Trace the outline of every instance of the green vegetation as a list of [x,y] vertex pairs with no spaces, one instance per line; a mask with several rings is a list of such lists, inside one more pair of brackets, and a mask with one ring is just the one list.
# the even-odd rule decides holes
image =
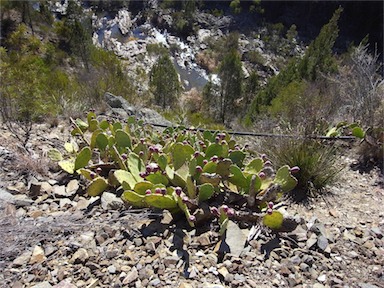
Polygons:
[[[268,110],[267,107],[271,105],[272,100],[276,98],[280,94],[289,94],[284,92],[284,89],[290,89],[291,94],[293,86],[289,84],[293,82],[310,81],[316,81],[321,73],[327,74],[336,71],[336,63],[332,51],[333,46],[338,34],[338,27],[337,23],[343,8],[339,8],[330,20],[321,30],[318,36],[309,46],[303,58],[301,59],[292,59],[286,67],[277,75],[270,79],[265,88],[256,95],[248,111],[245,121],[246,125],[256,120],[257,115]],[[274,110],[276,114],[276,106],[284,107],[284,104],[277,104],[275,99],[275,106]],[[292,93],[300,96],[300,90],[299,93]]]
[[[221,227],[219,232],[224,233],[229,218],[238,216],[237,211],[222,200],[219,194],[228,193],[228,189],[247,202],[247,209],[258,212],[267,211],[257,216],[257,221],[263,219],[263,223],[273,229],[279,229],[283,221],[282,214],[273,210],[273,202],[296,186],[297,180],[291,175],[289,166],[285,165],[272,174],[267,174],[273,167],[261,158],[255,158],[245,161],[250,156],[246,148],[239,145],[225,132],[200,132],[178,128],[168,128],[159,133],[130,117],[127,124],[97,118],[96,113],[90,112],[85,123],[82,119],[73,120],[74,129],[71,134],[80,138],[78,145],[68,143],[64,144],[68,155],[64,156],[55,148],[48,153],[51,159],[57,161],[62,169],[71,174],[81,174],[88,182],[87,192],[89,196],[97,196],[108,190],[114,192],[130,205],[137,207],[151,207],[169,210],[172,214],[183,213],[191,227],[204,224],[207,219],[217,218]],[[240,201],[236,208],[243,209],[244,201]]]
[[[30,33],[32,28],[22,23],[18,23],[7,17],[7,11],[2,11],[2,23],[9,21],[13,24],[7,27],[7,36],[0,51],[0,66],[2,78],[0,108],[1,116],[6,123],[29,127],[34,122],[48,117],[55,117],[59,115],[76,115],[88,107],[97,107],[103,94],[108,91],[115,94],[130,97],[134,96],[132,85],[129,80],[123,72],[122,62],[111,52],[104,51],[93,46],[91,42],[91,31],[86,27],[89,19],[82,14],[82,10],[75,2],[71,1],[67,16],[60,21],[55,22],[54,29],[47,25],[48,20],[40,21],[32,21],[34,30],[39,32],[39,39],[35,33]],[[39,11],[31,10],[32,20],[40,17],[47,19],[47,12],[42,1]],[[12,2],[9,7],[6,5],[1,7],[8,9],[31,9],[23,4],[21,7]]]
[[272,162],[278,167],[287,164],[291,167],[299,167],[300,169],[294,173],[295,177],[298,181],[298,183],[295,189],[291,194],[292,198],[297,201],[301,201],[308,197],[323,194],[327,185],[334,183],[337,179],[342,168],[336,166],[338,158],[334,147],[322,144],[315,140],[303,139],[288,140],[284,139],[279,141],[270,141],[262,146],[268,147],[266,152],[271,159]]
[[153,90],[154,98],[156,104],[161,106],[164,109],[168,107],[174,107],[179,95],[181,88],[176,70],[169,56],[166,54],[159,58],[157,62],[153,67],[150,74],[150,85]]
[[225,120],[236,112],[236,106],[235,101],[242,97],[242,82],[243,78],[242,69],[242,65],[239,54],[235,49],[231,49],[228,53],[224,58],[219,68],[219,75],[221,80],[220,101],[220,119],[224,124]]

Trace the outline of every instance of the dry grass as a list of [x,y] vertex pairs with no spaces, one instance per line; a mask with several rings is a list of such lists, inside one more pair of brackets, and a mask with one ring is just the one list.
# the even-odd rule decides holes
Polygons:
[[212,73],[217,70],[219,64],[216,53],[215,53],[211,51],[210,52],[204,51],[205,52],[198,53],[196,57],[196,61],[198,65],[199,65],[209,72]]

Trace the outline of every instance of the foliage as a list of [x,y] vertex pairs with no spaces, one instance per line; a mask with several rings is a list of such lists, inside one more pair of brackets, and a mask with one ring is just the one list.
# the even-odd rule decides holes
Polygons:
[[159,56],[164,55],[168,53],[168,49],[161,44],[154,43],[154,44],[151,43],[146,45],[147,52],[151,55]]
[[286,34],[286,38],[291,42],[295,41],[296,36],[297,38],[298,33],[296,29],[297,29],[296,25],[294,24],[292,24],[288,30]]
[[172,62],[168,55],[164,55],[159,58],[157,62],[153,67],[150,74],[150,86],[152,87],[155,99],[155,104],[160,105],[163,109],[168,106],[173,107],[175,104],[180,92],[181,88],[178,77],[178,75]]
[[340,6],[335,12],[330,20],[327,24],[323,26],[319,34],[315,40],[310,44],[303,58],[298,65],[298,70],[301,77],[308,80],[315,80],[320,72],[323,73],[332,72],[336,71],[336,64],[333,55],[332,51],[333,47],[338,35],[338,21],[341,13],[343,10]]
[[235,49],[231,49],[228,53],[224,58],[219,68],[219,74],[221,82],[220,95],[220,120],[224,123],[228,116],[233,115],[236,111],[236,106],[235,101],[242,97],[242,79],[243,81],[242,65],[239,54]]
[[305,134],[324,134],[328,124],[325,119],[329,119],[337,113],[340,104],[329,92],[326,80],[319,80],[315,82],[311,82],[303,80],[295,80],[288,84],[286,88],[279,92],[276,98],[272,100],[271,104],[268,108],[268,112],[281,123],[284,122],[288,123],[291,127],[303,127]]
[[218,68],[218,73],[220,80],[214,82],[210,80],[203,89],[203,109],[209,113],[213,119],[220,121],[223,123],[230,117],[231,117],[236,113],[239,106],[237,102],[241,99],[243,86],[243,73],[241,60],[238,51],[238,33],[230,33],[228,36],[214,44],[214,47],[217,47],[217,53],[214,55],[221,60],[220,64]]
[[230,3],[230,7],[235,14],[237,14],[241,13],[241,11],[240,0],[232,0]]
[[265,65],[266,61],[266,60],[261,53],[255,50],[254,51],[250,51],[245,54],[245,56],[246,60],[247,60],[253,64],[257,64],[262,66]]
[[378,108],[383,98],[384,84],[383,77],[381,73],[382,65],[378,64],[379,60],[379,56],[376,49],[371,56],[368,50],[369,46],[361,42],[357,47],[352,48],[346,60],[341,67],[338,74],[328,79],[335,84],[335,93],[338,97],[341,107],[343,107],[346,113],[350,114],[353,122],[357,121],[366,126],[374,126],[380,124],[375,122],[375,112]]
[[[0,57],[0,67],[2,84],[0,88],[0,110],[1,116],[8,127],[22,143],[26,144],[32,123],[48,116],[55,116],[59,114],[64,114],[69,116],[78,115],[81,110],[87,107],[100,105],[101,96],[107,91],[120,95],[133,95],[132,86],[129,78],[125,74],[120,60],[114,54],[92,46],[88,60],[90,72],[81,67],[76,67],[70,71],[66,67],[70,55],[53,41],[43,41],[30,34],[27,26],[20,24],[5,40],[5,45],[8,49],[1,48]],[[77,57],[72,55],[73,60]]]
[[91,18],[85,14],[81,6],[79,6],[77,2],[73,0],[69,0],[68,3],[67,12],[66,16],[63,21],[57,22],[56,27],[56,31],[61,40],[65,46],[69,47],[71,53],[81,58],[88,71],[89,69],[89,62],[91,51],[92,41],[91,37],[92,33],[91,22]]
[[7,126],[22,143],[26,146],[32,126],[32,123],[38,120],[48,107],[53,108],[47,100],[44,104],[42,99],[49,96],[49,91],[44,90],[46,84],[47,84],[51,69],[45,65],[44,60],[38,55],[41,48],[40,42],[33,36],[25,36],[27,28],[23,23],[16,31],[11,34],[8,40],[9,54],[4,48],[0,48],[0,67],[2,84],[0,87],[0,94],[1,98],[0,105],[0,110],[1,116]]
[[372,127],[367,129],[364,134],[364,138],[360,145],[358,152],[359,156],[359,165],[360,170],[369,170],[376,166],[380,168],[383,174],[384,168],[383,164],[384,160],[384,130],[383,126],[379,127]]
[[249,124],[254,121],[259,113],[266,110],[264,107],[271,105],[272,100],[274,99],[288,87],[291,82],[304,80],[313,81],[317,79],[320,73],[327,73],[335,71],[335,63],[332,51],[333,46],[338,34],[338,28],[337,23],[343,8],[339,8],[335,12],[333,16],[327,24],[323,26],[318,36],[309,46],[303,58],[301,59],[292,59],[282,71],[277,75],[270,79],[265,88],[256,95],[251,104],[245,119],[245,124]]
[[337,162],[336,148],[331,146],[327,146],[315,140],[307,139],[283,139],[279,141],[270,141],[264,145],[268,148],[266,152],[274,164],[278,167],[286,164],[292,167],[300,167],[300,169],[294,173],[295,177],[298,181],[298,184],[292,194],[293,199],[300,201],[310,196],[313,196],[324,193],[326,186],[331,184],[337,180],[338,174],[341,170],[336,164]]
[[368,171],[376,166],[383,170],[384,152],[384,130],[383,126],[376,126],[370,127],[365,130],[360,126],[356,123],[349,123],[345,121],[339,123],[335,126],[330,128],[326,136],[331,137],[335,137],[347,135],[352,135],[361,140],[359,147],[358,152],[359,157],[357,166],[360,171]]
[[[86,123],[80,119],[72,120],[74,127],[72,135],[80,137],[79,145],[73,141],[64,145],[68,156],[63,156],[56,148],[49,152],[50,158],[58,162],[62,169],[72,174],[80,174],[89,181],[87,191],[90,196],[98,196],[106,190],[113,190],[132,206],[167,209],[173,213],[183,213],[191,226],[196,226],[200,220],[218,217],[223,229],[228,218],[236,215],[235,211],[220,200],[221,193],[236,193],[246,202],[249,209],[260,212],[271,201],[278,199],[282,194],[295,188],[296,180],[291,174],[288,166],[282,166],[274,176],[263,171],[274,169],[260,157],[244,162],[248,155],[247,149],[239,145],[225,132],[216,132],[189,130],[182,127],[166,129],[162,132],[155,132],[149,127],[131,117],[126,124],[97,118],[94,112],[89,112]],[[276,225],[276,221],[268,221]]]

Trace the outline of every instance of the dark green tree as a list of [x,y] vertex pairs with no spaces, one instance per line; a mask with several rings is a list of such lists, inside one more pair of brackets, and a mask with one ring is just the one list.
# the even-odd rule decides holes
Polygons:
[[177,72],[169,56],[170,55],[164,55],[159,58],[157,62],[153,67],[150,73],[150,86],[152,89],[154,96],[155,103],[160,106],[164,109],[169,106],[173,107],[180,93],[181,89]]
[[338,36],[339,29],[338,28],[338,21],[343,10],[340,6],[335,12],[330,20],[327,24],[323,26],[319,34],[313,42],[309,46],[303,58],[300,62],[298,66],[298,70],[301,77],[302,78],[313,81],[317,78],[319,72],[325,73],[332,72],[337,70],[335,59],[332,51],[334,44]]
[[235,101],[241,98],[242,94],[242,79],[243,81],[242,65],[239,54],[236,49],[231,49],[224,58],[219,68],[219,75],[221,80],[220,99],[219,106],[220,104],[220,121],[225,122],[227,114],[230,114],[236,112],[236,105]]
[[57,25],[57,32],[65,46],[69,48],[70,53],[77,56],[81,58],[84,63],[85,67],[89,70],[89,64],[91,53],[92,41],[91,34],[92,36],[91,20],[89,16],[85,14],[82,7],[77,4],[78,3],[73,0],[68,1],[67,13],[65,19]]

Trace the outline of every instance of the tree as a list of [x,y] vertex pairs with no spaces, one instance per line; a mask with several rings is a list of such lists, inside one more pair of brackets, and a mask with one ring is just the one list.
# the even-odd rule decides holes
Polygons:
[[159,58],[157,62],[153,67],[150,73],[150,85],[153,90],[155,102],[158,105],[162,106],[163,110],[164,109],[169,106],[173,107],[179,95],[181,88],[179,81],[178,75],[169,55],[164,55]]
[[89,69],[89,64],[91,53],[92,40],[91,35],[92,35],[91,20],[88,16],[84,16],[82,7],[77,4],[74,0],[70,0],[68,3],[67,12],[65,19],[57,25],[57,33],[61,36],[64,43],[69,49],[71,53],[81,58],[84,63],[88,71]]
[[224,58],[219,68],[219,75],[221,80],[220,99],[220,118],[222,122],[225,122],[227,113],[231,113],[235,112],[236,103],[235,102],[236,100],[241,98],[242,92],[242,79],[243,81],[242,64],[238,53],[235,49],[231,49],[228,53]]
[[317,77],[319,72],[325,73],[332,72],[336,71],[336,63],[333,54],[332,50],[335,42],[338,36],[339,29],[338,28],[338,21],[340,17],[341,12],[344,10],[340,6],[334,13],[332,17],[328,23],[323,26],[319,34],[313,42],[309,46],[303,58],[300,62],[298,66],[298,70],[300,74],[301,78],[308,80],[314,81]]
[[275,99],[291,82],[305,80],[314,81],[318,78],[319,74],[327,74],[336,70],[337,70],[336,62],[332,51],[335,41],[338,35],[338,20],[343,9],[340,7],[335,12],[329,22],[323,26],[319,34],[314,41],[312,41],[302,59],[292,59],[280,73],[270,79],[264,89],[261,90],[254,98],[248,110],[245,122],[249,124],[255,120],[255,116],[261,112],[263,106],[270,106],[273,99]]

